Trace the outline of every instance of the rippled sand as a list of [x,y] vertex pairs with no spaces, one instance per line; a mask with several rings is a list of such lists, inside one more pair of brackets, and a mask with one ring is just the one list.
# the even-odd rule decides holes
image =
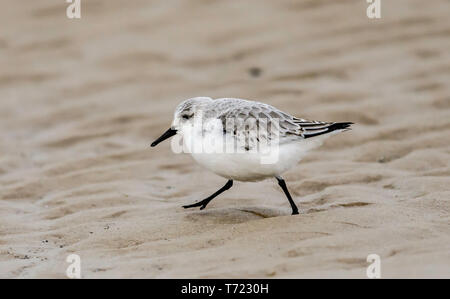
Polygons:
[[[367,254],[375,253],[381,256],[382,277],[450,277],[450,84],[450,1],[382,1],[382,20],[370,20],[365,16],[366,0],[258,1],[126,1],[82,1],[82,20],[68,20],[65,15],[66,2],[44,1],[6,1],[0,13],[0,277],[65,277],[67,254],[76,253],[81,257],[83,278],[131,277],[231,277],[235,278],[256,277],[366,277]],[[332,121],[355,121],[354,130],[333,137],[284,176],[302,214],[290,217],[290,206],[274,180],[257,183],[236,183],[233,188],[212,202],[205,211],[184,210],[180,207],[202,199],[220,188],[226,181],[200,168],[189,156],[172,154],[168,142],[150,150],[149,143],[169,126],[175,105],[185,98],[201,95],[258,99],[304,118]]]

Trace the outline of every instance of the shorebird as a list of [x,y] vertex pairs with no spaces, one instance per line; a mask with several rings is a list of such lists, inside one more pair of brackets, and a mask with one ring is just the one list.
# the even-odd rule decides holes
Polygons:
[[259,181],[269,178],[276,178],[291,206],[293,215],[299,213],[296,205],[289,192],[284,179],[280,175],[295,166],[307,152],[321,145],[326,138],[335,133],[349,130],[352,122],[332,122],[312,121],[301,118],[295,117],[270,105],[260,102],[234,98],[222,98],[213,100],[209,97],[196,97],[185,100],[178,105],[175,111],[171,127],[151,144],[151,148],[174,135],[182,137],[183,148],[201,165],[207,169],[227,179],[226,184],[212,195],[198,202],[182,207],[187,208],[199,207],[202,211],[211,200],[232,187],[234,180],[241,181]]

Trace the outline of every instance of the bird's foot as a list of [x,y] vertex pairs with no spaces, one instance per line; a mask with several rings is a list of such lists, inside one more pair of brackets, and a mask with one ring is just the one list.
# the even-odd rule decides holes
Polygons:
[[209,201],[205,202],[204,200],[190,205],[186,205],[182,207],[186,209],[190,208],[199,207],[200,205],[200,210],[203,210],[207,205]]

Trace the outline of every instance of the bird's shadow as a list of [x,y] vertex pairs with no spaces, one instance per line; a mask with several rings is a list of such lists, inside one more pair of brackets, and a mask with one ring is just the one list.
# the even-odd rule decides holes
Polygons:
[[247,206],[242,207],[234,208],[215,208],[200,210],[196,210],[186,211],[185,219],[191,222],[196,222],[200,221],[205,222],[221,224],[233,224],[244,223],[250,221],[258,220],[266,218],[270,218],[282,216],[287,216],[291,214],[288,210],[281,209],[265,207]]

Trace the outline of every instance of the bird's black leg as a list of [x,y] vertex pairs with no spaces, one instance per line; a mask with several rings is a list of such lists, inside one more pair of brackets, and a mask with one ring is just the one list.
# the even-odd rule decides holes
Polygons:
[[292,209],[292,215],[294,215],[299,214],[298,209],[289,192],[286,185],[285,180],[278,176],[276,178],[278,181],[278,183],[283,190],[286,196],[287,197]]
[[182,206],[186,209],[187,208],[189,208],[201,206],[200,210],[203,210],[207,205],[210,201],[220,194],[227,190],[231,188],[233,184],[233,180],[229,179],[227,182],[223,187],[210,196],[203,200],[199,202],[189,205]]

